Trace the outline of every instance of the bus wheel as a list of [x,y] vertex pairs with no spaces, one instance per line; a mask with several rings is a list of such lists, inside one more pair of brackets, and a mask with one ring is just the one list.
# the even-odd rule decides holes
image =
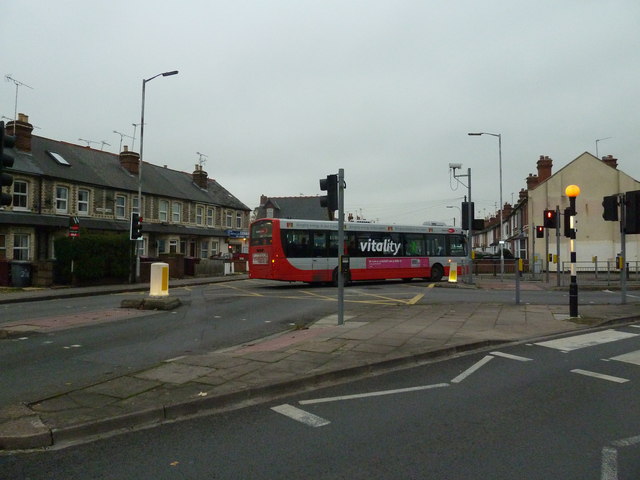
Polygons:
[[431,274],[430,281],[437,282],[439,282],[442,278],[444,274],[444,272],[443,267],[439,264],[435,264],[431,269]]
[[[337,287],[338,285],[338,270],[336,267],[333,272],[332,278],[332,282],[333,286]],[[344,284],[345,286],[351,283],[351,277],[349,272],[347,272],[344,276]]]
[[412,278],[402,278],[402,281],[406,283],[411,282],[412,280]]

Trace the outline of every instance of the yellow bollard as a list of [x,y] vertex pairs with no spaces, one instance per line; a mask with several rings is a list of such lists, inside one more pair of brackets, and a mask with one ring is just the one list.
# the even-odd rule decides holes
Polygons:
[[158,262],[151,265],[150,290],[149,295],[153,297],[161,297],[169,295],[168,289],[169,265],[165,263]]

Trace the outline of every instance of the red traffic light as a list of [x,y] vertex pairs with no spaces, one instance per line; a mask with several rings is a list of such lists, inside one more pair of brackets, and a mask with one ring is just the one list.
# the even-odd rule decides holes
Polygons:
[[544,238],[544,226],[540,225],[538,226],[536,226],[536,237],[539,238]]
[[544,228],[557,228],[557,218],[556,211],[554,210],[544,210]]

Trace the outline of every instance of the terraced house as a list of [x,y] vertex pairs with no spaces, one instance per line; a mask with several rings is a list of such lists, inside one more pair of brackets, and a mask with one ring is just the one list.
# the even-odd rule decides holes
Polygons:
[[[13,204],[0,211],[0,263],[5,263],[5,269],[0,264],[0,282],[6,282],[6,264],[18,261],[28,261],[32,268],[34,285],[51,284],[51,266],[55,258],[54,239],[68,234],[71,219],[77,217],[82,231],[101,232],[129,232],[131,213],[139,213],[143,219],[143,239],[140,251],[142,257],[158,257],[164,254],[175,254],[204,259],[246,252],[250,209],[212,178],[198,164],[191,174],[144,162],[142,169],[143,176],[139,177],[139,154],[126,149],[116,154],[32,135],[33,128],[27,116],[20,114],[18,120],[6,124],[6,134],[16,136],[15,163],[8,171],[14,178],[13,184],[6,193],[12,194]],[[138,187],[142,192],[142,209],[138,204]]]

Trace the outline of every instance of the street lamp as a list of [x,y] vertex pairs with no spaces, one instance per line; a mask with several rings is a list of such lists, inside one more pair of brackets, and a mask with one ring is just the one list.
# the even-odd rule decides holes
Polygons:
[[607,140],[612,138],[614,137],[605,137],[603,138],[597,139],[595,140],[596,152],[596,158],[600,159],[599,154],[598,147],[598,143],[601,141]]
[[[138,203],[137,209],[140,217],[144,217],[144,213],[142,207],[142,199],[141,195],[142,177],[143,155],[143,145],[144,123],[145,95],[146,83],[160,76],[166,77],[178,74],[177,70],[157,74],[147,79],[143,79],[142,84],[141,120],[140,127],[141,127],[140,136],[140,150],[138,176],[138,193],[137,197]],[[140,250],[138,247],[136,258],[136,277],[139,277],[140,273]]]
[[490,135],[498,138],[499,150],[499,199],[500,203],[499,220],[499,234],[500,256],[500,260],[501,282],[504,278],[504,267],[503,234],[503,202],[502,198],[503,193],[502,184],[502,165],[501,142],[501,134],[490,133],[486,132],[471,132],[467,135],[472,136]]
[[[448,208],[455,208],[459,210],[462,217],[462,212],[460,207],[451,205],[449,205],[445,207]],[[453,225],[454,227],[456,226],[455,222],[455,218],[454,216],[454,221]],[[461,220],[461,224],[462,226],[462,222]]]

